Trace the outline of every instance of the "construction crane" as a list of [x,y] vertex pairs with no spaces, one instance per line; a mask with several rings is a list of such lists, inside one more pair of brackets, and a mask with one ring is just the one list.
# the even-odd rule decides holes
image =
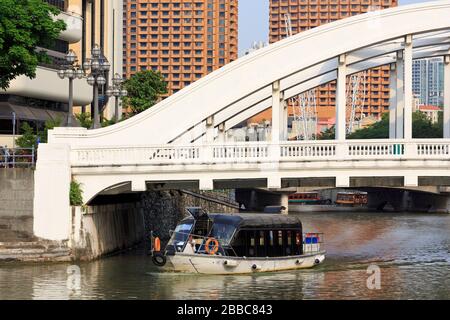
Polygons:
[[[349,116],[347,123],[346,130],[348,134],[352,133],[355,129],[355,125],[357,122],[362,120],[363,110],[366,94],[366,81],[367,75],[365,71],[350,76],[349,81],[347,87],[347,96],[346,111]],[[358,120],[357,116],[357,112],[359,108],[360,116]]]
[[286,37],[291,37],[293,35],[292,28],[291,16],[288,12],[287,14],[284,14],[285,23]]

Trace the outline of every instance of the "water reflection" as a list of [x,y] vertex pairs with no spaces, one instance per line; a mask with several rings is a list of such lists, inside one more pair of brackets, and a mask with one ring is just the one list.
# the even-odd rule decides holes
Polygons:
[[[241,276],[206,276],[186,274],[162,273],[154,267],[143,249],[89,263],[80,264],[79,291],[68,288],[67,264],[26,265],[12,264],[0,265],[0,299],[278,299],[425,299],[450,299],[450,231],[450,216],[446,215],[355,213],[300,214],[306,230],[325,232],[325,242],[328,253],[326,262],[315,269]],[[377,264],[381,269],[381,290],[369,290],[366,285],[367,269],[370,264]]]

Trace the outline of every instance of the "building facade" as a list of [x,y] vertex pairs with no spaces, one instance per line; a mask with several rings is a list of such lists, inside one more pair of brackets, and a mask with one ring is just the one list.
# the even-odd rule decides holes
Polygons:
[[438,57],[439,58],[434,58],[415,60],[413,63],[413,91],[416,96],[418,96],[420,104],[425,105],[439,106],[442,107],[444,102],[443,92],[444,90],[444,64],[442,58]]
[[[397,6],[398,0],[270,0],[269,21],[269,42],[273,43],[287,37],[290,31],[294,34],[331,22],[344,18],[363,13],[384,9],[391,7]],[[365,80],[366,88],[365,102],[360,112],[367,116],[371,116],[379,119],[384,112],[388,112],[389,108],[389,67],[382,67],[367,71]],[[334,117],[335,95],[335,91],[336,87],[335,82],[318,87],[316,100],[317,108],[317,118],[324,120]],[[271,115],[268,113],[262,117],[266,118]],[[290,29],[286,22],[290,19]]]
[[[58,119],[65,121],[68,115],[69,79],[61,80],[56,73],[66,63],[65,56],[69,49],[74,50],[78,57],[78,64],[82,64],[85,59],[90,57],[90,50],[95,43],[103,47],[103,53],[112,65],[108,77],[109,83],[114,73],[122,71],[122,51],[116,49],[122,47],[122,33],[121,23],[123,0],[44,0],[50,4],[57,7],[61,10],[57,18],[65,21],[67,28],[61,33],[53,48],[40,48],[46,50],[51,62],[38,65],[36,72],[36,78],[30,79],[24,76],[18,77],[11,82],[9,88],[5,91],[0,91],[0,145],[13,146],[13,132],[20,133],[20,129],[24,122],[29,123],[34,129],[42,128],[47,120]],[[87,84],[86,79],[74,79],[74,109],[77,113],[80,109],[91,112],[90,106],[93,99],[93,88]],[[100,88],[100,104],[103,108],[104,116],[110,117],[114,111],[114,101],[108,104],[108,99],[103,94],[108,83],[104,88]]]
[[168,96],[215,70],[236,59],[238,55],[238,0],[124,0],[123,29],[124,39],[123,54],[123,76],[128,78],[137,72],[144,70],[152,70],[160,72],[168,84]]

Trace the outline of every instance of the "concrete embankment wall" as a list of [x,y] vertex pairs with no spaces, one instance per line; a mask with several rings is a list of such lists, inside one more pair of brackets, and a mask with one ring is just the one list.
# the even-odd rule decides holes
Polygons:
[[104,205],[92,206],[84,208],[78,207],[74,207],[72,213],[73,218],[72,231],[72,238],[71,245],[75,258],[82,259],[92,259],[105,254],[125,249],[130,247],[142,241],[144,234],[144,222],[143,213],[138,203],[119,203]]
[[25,168],[0,168],[0,242],[5,241],[13,241],[16,236],[23,238],[18,240],[24,240],[24,238],[32,237],[33,233],[33,218],[34,174],[34,170]]

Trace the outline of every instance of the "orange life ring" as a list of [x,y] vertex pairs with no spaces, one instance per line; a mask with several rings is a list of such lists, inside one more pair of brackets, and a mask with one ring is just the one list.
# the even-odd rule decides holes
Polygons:
[[156,252],[160,252],[160,241],[159,237],[156,237],[154,241],[154,251]]
[[[219,241],[214,238],[208,238],[208,239],[205,244],[205,251],[210,254],[213,255],[215,255],[219,249]],[[212,241],[214,244],[214,246],[211,250],[209,246]]]

